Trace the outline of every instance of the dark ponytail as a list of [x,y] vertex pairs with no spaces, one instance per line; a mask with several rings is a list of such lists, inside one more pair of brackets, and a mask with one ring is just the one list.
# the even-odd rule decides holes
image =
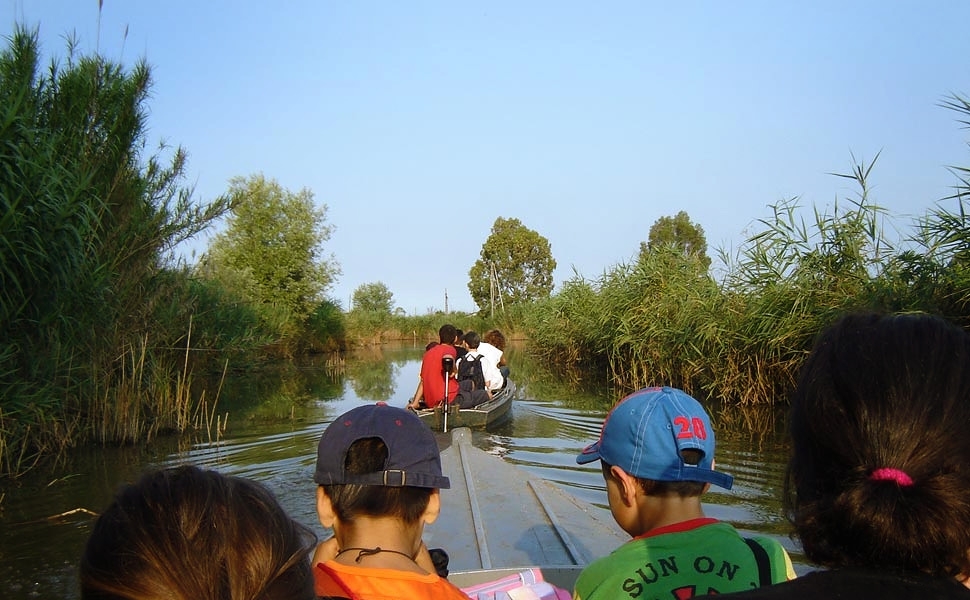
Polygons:
[[786,507],[807,555],[815,563],[829,567],[856,566],[909,570],[951,576],[970,571],[970,335],[940,318],[925,315],[882,316],[867,314],[846,316],[822,333],[803,367],[792,400],[790,426],[793,448],[786,484]]

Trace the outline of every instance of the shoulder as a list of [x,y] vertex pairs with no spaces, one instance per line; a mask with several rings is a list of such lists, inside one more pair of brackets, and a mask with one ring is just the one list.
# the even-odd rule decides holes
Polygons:
[[479,352],[491,356],[501,356],[504,352],[493,345],[486,342],[482,342],[479,347]]
[[775,539],[765,536],[756,535],[744,538],[749,545],[753,543],[764,550],[772,561],[777,560],[779,561],[790,560],[787,552],[781,544]]
[[585,566],[577,577],[574,587],[574,591],[577,596],[588,597],[592,589],[603,580],[605,573],[609,571],[610,555],[595,560]]
[[324,562],[315,562],[315,566],[312,570],[313,574],[315,593],[319,598],[345,598],[349,596],[348,592]]
[[435,598],[439,598],[442,600],[468,600],[468,596],[448,580],[440,577],[432,586],[435,592]]
[[776,583],[794,579],[796,577],[790,557],[785,549],[777,540],[764,536],[752,536],[744,539],[754,553],[759,553],[759,547],[764,553],[763,558],[755,557],[759,564],[766,558],[770,568],[771,580]]
[[456,355],[456,351],[455,347],[448,344],[441,344],[439,343],[427,351],[424,356],[427,359],[438,359],[447,354],[454,356]]
[[609,554],[596,559],[585,566],[578,577],[576,585],[578,589],[583,581],[591,582],[598,582],[615,571],[617,566],[632,561],[640,561],[645,551],[645,546],[642,541],[634,539],[623,543]]

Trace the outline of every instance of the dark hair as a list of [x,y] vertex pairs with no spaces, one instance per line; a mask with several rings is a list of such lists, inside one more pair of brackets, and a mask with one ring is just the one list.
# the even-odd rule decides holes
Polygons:
[[257,482],[183,465],[147,473],[137,483],[124,486],[96,522],[80,560],[80,583],[82,599],[141,600],[170,599],[197,600],[274,600],[314,598],[314,590],[309,555],[317,540],[312,532],[287,516],[271,492]]
[[477,349],[480,345],[481,339],[478,333],[474,331],[468,331],[464,336],[464,340],[470,349]]
[[[793,449],[786,480],[785,504],[807,556],[814,562],[829,567],[856,566],[909,570],[949,576],[970,572],[970,447],[970,335],[940,318],[927,315],[885,316],[867,314],[845,316],[821,334],[802,369],[792,399],[790,426]],[[896,469],[900,481],[871,476],[876,469]]]
[[[352,523],[359,516],[394,516],[409,524],[415,523],[420,519],[428,505],[433,489],[408,486],[401,487],[351,484],[321,486],[331,501],[335,515],[341,522]],[[352,443],[348,450],[345,462],[345,468],[348,473],[361,474],[377,472],[384,469],[388,456],[388,448],[381,438],[372,437],[359,439]]]
[[483,339],[486,342],[494,346],[500,350],[505,350],[506,341],[504,336],[500,330],[495,329],[491,329],[484,334]]
[[457,336],[457,330],[452,324],[444,324],[439,329],[439,342],[445,344],[454,344]]
[[[703,482],[689,481],[659,481],[639,477],[635,477],[638,485],[645,494],[655,496],[675,496],[684,498],[702,496],[707,485]],[[685,449],[680,452],[682,460],[687,464],[694,465],[699,465],[704,453],[696,449]],[[601,459],[601,464],[604,477],[612,477],[611,466]]]

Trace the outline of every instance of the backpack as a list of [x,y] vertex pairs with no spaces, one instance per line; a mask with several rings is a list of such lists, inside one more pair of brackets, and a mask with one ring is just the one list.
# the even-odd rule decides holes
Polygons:
[[755,540],[751,538],[742,538],[752,551],[758,568],[759,576],[759,585],[763,587],[773,585],[770,560],[766,550]]
[[460,389],[466,389],[469,384],[461,385],[464,382],[469,381],[471,390],[481,390],[485,389],[485,379],[482,364],[482,355],[478,355],[473,358],[469,355],[467,355],[459,361],[458,368],[458,378]]

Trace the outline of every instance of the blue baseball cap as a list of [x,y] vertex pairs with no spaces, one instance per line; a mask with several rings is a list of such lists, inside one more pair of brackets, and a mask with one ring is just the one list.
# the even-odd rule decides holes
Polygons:
[[[708,415],[699,402],[681,390],[669,387],[655,387],[639,390],[622,399],[607,415],[599,440],[585,448],[576,458],[577,463],[584,464],[600,459],[611,465],[619,467],[631,475],[645,479],[670,482],[690,481],[710,483],[729,490],[733,484],[733,476],[713,470],[715,438]],[[698,465],[685,464],[681,456],[681,450],[694,449],[703,453]]]
[[[434,434],[414,413],[379,401],[379,403],[357,407],[336,418],[325,430],[319,442],[314,480],[321,485],[357,484],[396,487],[404,486],[441,489],[450,489],[450,479],[442,474],[440,453]],[[365,438],[380,438],[387,447],[388,456],[382,470],[369,473],[347,473],[345,468],[348,451],[354,442]]]

